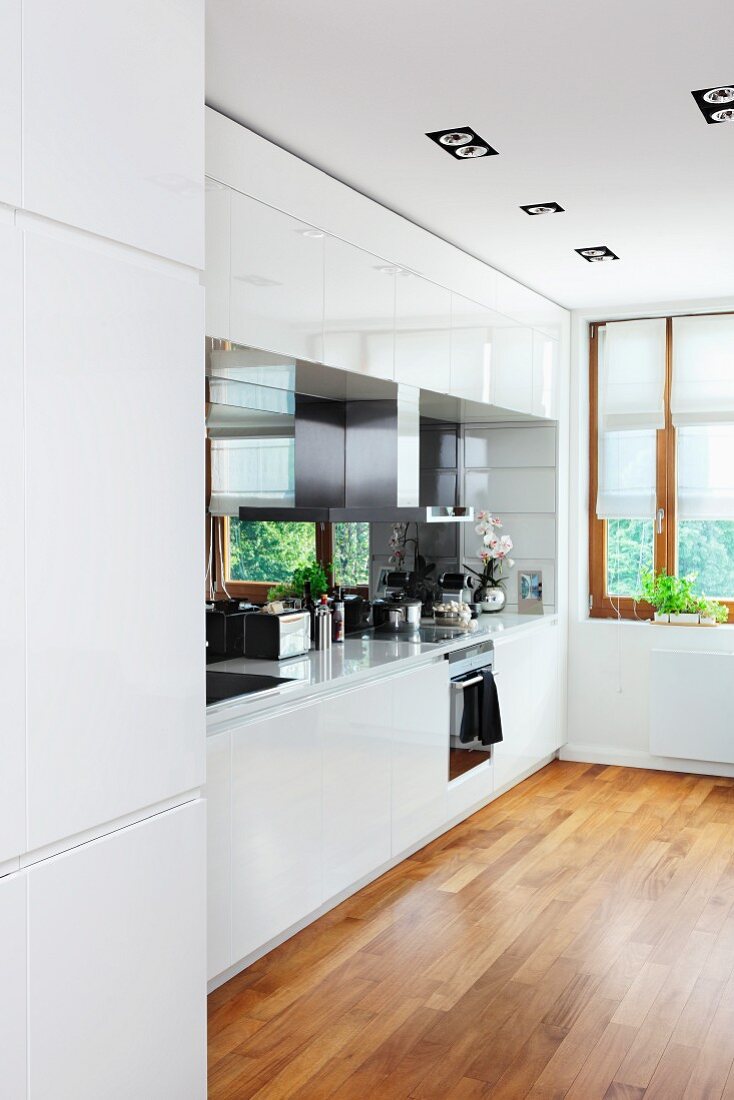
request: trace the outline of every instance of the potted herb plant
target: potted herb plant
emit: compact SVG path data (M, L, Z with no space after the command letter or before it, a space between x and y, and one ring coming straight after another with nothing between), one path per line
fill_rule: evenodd
M714 599L710 599L704 596L699 600L699 612L701 625L712 626L724 623L728 620L729 614L729 609L722 603Z
M676 584L675 593L676 591L675 608L671 609L670 620L671 624L684 625L695 625L699 623L699 598L693 592L694 575L685 577L673 577Z
M507 535L498 536L497 531L503 527L501 519L486 511L478 511L475 532L482 537L482 542L478 555L482 563L481 572L465 564L466 569L480 580L480 584L475 593L475 603L482 612L500 612L505 605L506 599L502 574L505 564L511 568L515 562L508 556L513 547L512 539Z
M651 605L654 610L654 621L668 623L673 616L677 616L682 612L684 602L681 592L679 578L661 571L657 574L651 571L644 571L641 575L641 587L638 599Z

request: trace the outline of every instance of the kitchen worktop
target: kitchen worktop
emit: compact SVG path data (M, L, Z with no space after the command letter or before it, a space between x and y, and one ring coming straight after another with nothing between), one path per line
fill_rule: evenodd
M246 721L265 710L299 703L310 697L402 672L440 658L453 651L484 640L497 641L505 636L555 623L558 615L552 614L541 617L505 613L480 616L472 625L472 630L458 633L449 640L437 643L415 642L399 636L378 639L353 636L325 651L311 651L307 654L279 662L240 657L218 662L210 666L218 671L241 672L292 678L294 682L264 695L237 697L207 706L207 733L213 733L234 722Z

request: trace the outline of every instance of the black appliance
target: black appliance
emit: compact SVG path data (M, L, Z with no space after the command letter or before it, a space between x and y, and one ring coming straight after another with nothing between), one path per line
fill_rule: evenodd
M207 661L231 657L242 656L244 652L244 622L245 616L259 610L246 601L224 600L206 606L206 638L207 644L206 657Z
M343 595L344 611L345 634L351 634L361 631L365 627L369 610L369 603L360 594L348 593Z

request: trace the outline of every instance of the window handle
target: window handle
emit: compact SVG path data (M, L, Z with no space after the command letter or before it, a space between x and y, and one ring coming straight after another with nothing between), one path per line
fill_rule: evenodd
M662 507L657 510L657 534L662 536L663 530L663 526L665 514L665 510Z

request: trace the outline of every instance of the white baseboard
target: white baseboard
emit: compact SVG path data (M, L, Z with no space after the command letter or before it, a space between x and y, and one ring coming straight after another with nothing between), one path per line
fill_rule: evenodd
M574 744L567 744L561 747L559 758L568 761L666 771L728 777L734 777L734 764L718 763L696 760L686 760L669 757L654 756L641 750L619 749L605 746Z

